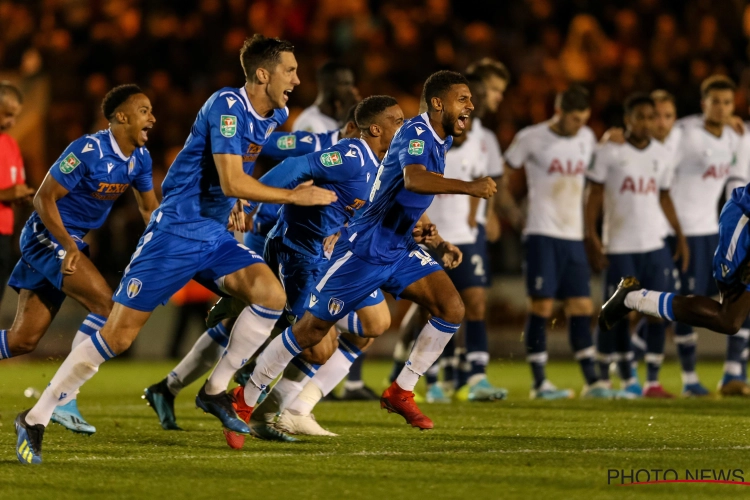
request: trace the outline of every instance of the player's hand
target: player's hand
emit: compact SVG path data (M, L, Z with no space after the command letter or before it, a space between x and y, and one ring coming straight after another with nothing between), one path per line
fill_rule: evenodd
M727 124L740 136L744 135L745 131L745 125L741 117L736 115L732 115L729 119Z
M443 263L444 269L454 269L459 266L462 261L463 256L461 250L449 242L443 241L437 249Z
M487 222L485 226L487 240L492 243L493 243L499 240L501 235L501 224L499 218L497 214L494 210L489 210L487 214Z
M250 228L252 228L252 220L248 221L247 216L243 208L250 205L248 201L238 199L230 213L227 229L231 231L245 232Z
M70 275L74 274L77 268L77 264L80 258L80 251L77 246L74 246L67 250L63 262L62 267L62 271L63 275Z
M19 184L13 186L9 188L11 199L15 201L30 197L34 195L35 189L30 187L25 184Z
M681 273L687 273L690 259L690 252L686 237L683 235L679 235L676 240L676 246L673 258L674 262L679 262Z
M604 144L608 142L619 144L624 144L626 140L625 138L624 129L619 127L611 127L605 132L600 140L600 144Z
M303 206L310 206L329 205L337 200L337 196L335 192L314 186L311 180L297 186L291 193L290 203Z
M606 256L604 253L602 244L598 237L587 237L584 241L586 251L590 265L593 271L600 272L607 268L609 264Z
M336 233L327 237L323 241L323 248L325 253L331 253L333 250L336 243L340 237L341 234L340 231Z
M485 177L469 182L469 190L468 194L475 197L487 199L497 192L497 187L495 181L490 177Z
M424 224L419 220L418 220L412 232L412 235L416 243L433 247L438 237L438 232L435 224Z

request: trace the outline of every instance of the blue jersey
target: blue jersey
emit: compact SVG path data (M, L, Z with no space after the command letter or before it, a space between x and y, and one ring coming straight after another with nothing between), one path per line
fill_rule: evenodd
M302 131L298 131L290 133L280 132L272 133L268 143L263 149L261 154L276 160L281 160L292 157L298 157L329 148L338 142L339 130L333 130L322 133L313 133ZM253 219L254 232L257 232L265 236L277 221L279 216L280 204L261 203Z
M394 262L404 250L417 248L412 236L412 231L416 223L432 202L434 195L419 194L406 190L403 177L403 169L407 166L415 164L423 165L430 172L442 176L445 168L445 155L452 143L452 136L442 140L432 128L426 113L404 121L403 125L396 134L377 174L375 182L368 199L370 204L360 217L353 221L346 230L347 236L351 241L351 251L363 260L372 264L382 265Z
M269 117L262 117L254 110L243 88L222 88L209 98L199 112L184 146L172 164L162 185L163 199L160 209L159 229L164 231L194 240L211 241L226 231L228 218L236 199L225 196L222 190L217 169L213 158L213 154L227 154L241 156L245 173L251 175L260 151L276 127L284 123L288 117L288 109L275 109Z
M304 131L286 132L273 132L263 149L261 155L279 161L291 157L296 157L327 149L338 141L339 129L320 133L312 133Z
M131 184L139 193L153 190L151 156L145 147L136 148L128 158L123 154L110 130L104 130L90 135L85 135L70 144L49 170L49 174L70 193L57 201L57 207L64 225L68 233L73 236L83 237L89 230L99 228L105 221L115 201ZM28 222L42 224L41 219L35 211Z
M285 187L291 187L312 178L317 186L334 191L337 195L338 200L330 205L306 207L293 205L286 205L281 208L279 221L269 234L269 238L282 237L285 245L303 254L314 257L323 256L323 239L341 230L354 214L365 206L379 167L379 161L365 142L360 139L344 139L334 146L324 151L311 154L301 158L286 161L299 164L287 170L293 171L292 178ZM278 174L272 177L280 178ZM285 172L284 179L288 178ZM280 168L284 168L283 162Z

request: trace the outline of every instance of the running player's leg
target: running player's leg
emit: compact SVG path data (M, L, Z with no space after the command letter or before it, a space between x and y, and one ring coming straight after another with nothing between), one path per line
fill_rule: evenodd
M0 360L33 352L59 310L60 305L57 301L51 300L44 295L34 290L20 289L16 315L12 325L8 330L0 330Z

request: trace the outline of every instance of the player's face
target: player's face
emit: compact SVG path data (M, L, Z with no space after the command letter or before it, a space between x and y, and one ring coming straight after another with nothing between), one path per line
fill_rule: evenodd
M281 52L280 57L280 61L270 74L266 92L273 105L277 108L284 108L287 104L290 94L296 86L301 83L297 75L297 62L293 53L289 52Z
M577 110L566 112L562 112L560 116L560 128L562 133L567 136L575 136L581 128L585 126L590 116L590 109L584 110Z
M386 109L381 115L378 120L378 124L382 130L381 137L382 144L390 144L396 133L403 124L404 120L404 115L402 110L398 104L397 104Z
M649 104L642 104L635 107L635 109L625 116L625 124L632 137L638 140L647 140L652 137L655 124L655 110L653 106Z
M702 104L704 115L708 120L715 123L724 124L728 123L734 112L734 92L728 89L720 90L710 90L708 94L703 100Z
M148 140L148 131L153 127L156 120L152 112L152 107L149 98L144 94L135 94L122 104L120 110L125 116L125 125L129 136L136 147L141 147L145 145Z
M493 113L496 112L504 97L504 93L507 87L507 81L495 75L492 75L484 79L484 83L486 88L486 99L485 103L487 110Z
M22 106L14 96L7 95L0 100L0 132L5 132L14 126L17 118L21 111Z
M462 145L468 139L468 135L469 134L465 133L455 137L454 136L453 147L458 147ZM470 117L467 123L466 127L465 132L468 132L472 130L473 123L473 119Z
M676 120L676 111L674 103L670 101L660 101L656 103L655 112L655 116L654 137L662 142L669 134Z
M442 124L443 128L448 135L457 136L461 135L466 128L470 113L473 111L474 107L471 101L471 93L467 85L463 84L458 84L452 86L446 93L443 102Z

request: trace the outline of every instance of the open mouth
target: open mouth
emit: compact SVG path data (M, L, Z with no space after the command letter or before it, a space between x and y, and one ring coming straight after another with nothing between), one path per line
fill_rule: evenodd
M461 130L465 129L468 123L469 114L460 114L457 121L458 126Z
M293 89L288 89L283 92L284 102L286 102L289 100L289 96L292 92Z
M148 131L154 126L152 125L146 125L140 132L140 136L142 140L144 143L148 141Z

